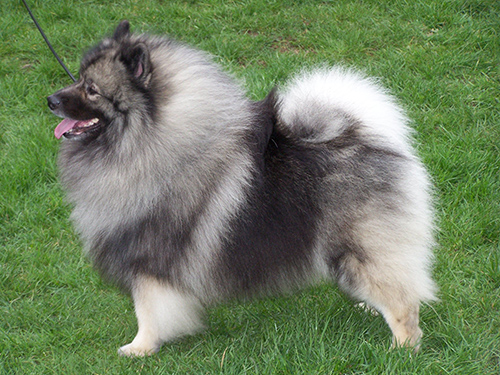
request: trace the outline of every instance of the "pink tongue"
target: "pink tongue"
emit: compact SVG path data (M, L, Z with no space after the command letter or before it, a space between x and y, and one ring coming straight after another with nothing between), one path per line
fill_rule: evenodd
M69 119L64 119L55 129L54 133L56 138L59 139L63 134L67 132L75 126L78 121L77 120Z

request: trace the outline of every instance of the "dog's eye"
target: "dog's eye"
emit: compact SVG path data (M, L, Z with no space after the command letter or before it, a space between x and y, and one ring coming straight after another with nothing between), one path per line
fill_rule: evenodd
M91 96L99 95L99 93L96 88L94 84L90 84L92 85L87 85L86 88L87 94Z

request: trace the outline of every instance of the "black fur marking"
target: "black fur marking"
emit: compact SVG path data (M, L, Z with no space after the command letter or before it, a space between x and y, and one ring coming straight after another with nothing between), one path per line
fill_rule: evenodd
M260 170L263 170L264 164L264 160L263 156L266 151L277 121L276 114L277 108L276 89L273 89L264 100L254 103L254 106L256 115L254 121L254 131L249 136L248 140L251 150L256 156L255 158Z
M97 268L105 278L128 290L132 287L132 281L137 274L148 275L164 280L168 280L174 285L180 286L175 272L178 268L178 263L190 244L192 231L195 226L196 216L181 226L177 226L169 221L160 213L161 209L151 211L149 216L141 219L124 227L119 228L111 235L103 234L93 247L92 256Z
M315 239L316 224L321 211L316 202L316 192L320 179L324 172L317 161L322 151L308 150L296 141L281 134L276 127L276 117L277 105L273 91L265 100L260 103L260 127L263 131L256 145L256 165L260 166L253 179L254 184L249 194L249 201L229 226L233 230L225 241L221 263L221 285L231 285L232 293L252 294L261 290L281 289L283 279L280 275L286 274L289 280L303 279L312 265L310 251Z

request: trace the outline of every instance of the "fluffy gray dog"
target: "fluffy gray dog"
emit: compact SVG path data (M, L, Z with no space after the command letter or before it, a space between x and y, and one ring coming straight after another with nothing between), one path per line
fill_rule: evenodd
M418 347L422 335L419 325L419 303L435 298L430 272L433 231L430 186L426 172L411 147L405 114L378 84L349 70L333 68L303 74L259 103L250 101L232 79L220 70L205 54L167 38L130 34L128 21L121 22L113 34L83 56L79 81L49 96L48 105L55 114L65 119L55 129L56 138L64 135L60 155L61 180L74 207L72 218L91 258L102 274L132 294L139 327L135 340L119 349L122 355L144 355L158 351L162 343L201 329L203 308L229 298L279 292L325 280L333 280L350 295L368 304L384 316L394 335L393 344Z

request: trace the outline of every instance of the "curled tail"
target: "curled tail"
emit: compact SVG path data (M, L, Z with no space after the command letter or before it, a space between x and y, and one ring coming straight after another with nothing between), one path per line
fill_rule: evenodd
M385 147L404 153L412 153L408 141L409 129L407 125L408 121L402 109L398 106L393 98L373 79L367 78L358 73L351 70L337 67L300 74L279 91L278 98L280 105L278 115L280 122L291 132L305 141L315 143L326 142L341 136L344 132L355 127L359 134L370 139L370 143Z

